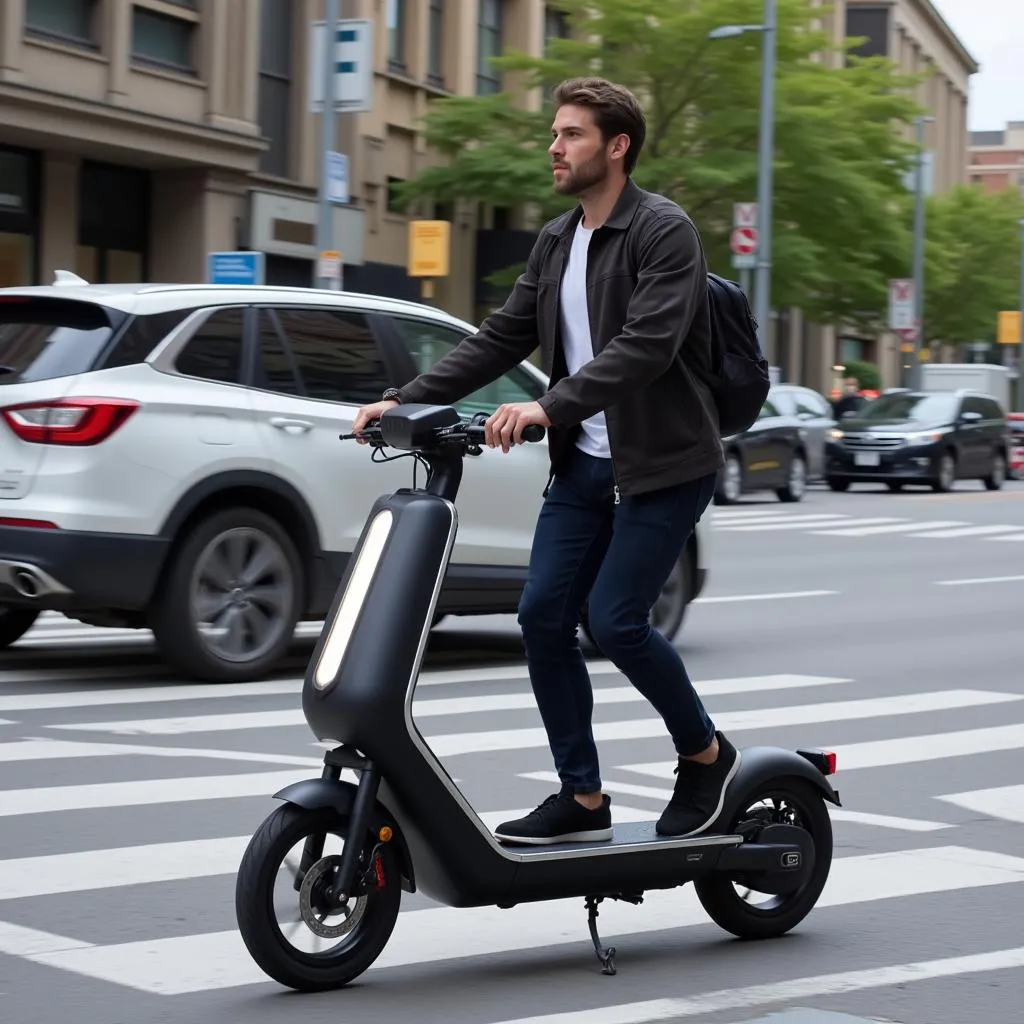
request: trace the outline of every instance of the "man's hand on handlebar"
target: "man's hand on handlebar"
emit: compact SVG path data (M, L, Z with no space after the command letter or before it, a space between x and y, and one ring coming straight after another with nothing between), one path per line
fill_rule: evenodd
M502 404L485 423L485 442L488 447L501 447L506 454L514 445L523 443L522 431L531 424L546 428L551 426L549 418L537 402Z
M363 406L358 410L352 426L352 433L357 434L364 430L368 424L378 419L388 410L398 405L398 401L390 400L384 400ZM364 437L356 437L357 443L362 444L368 443L368 439Z

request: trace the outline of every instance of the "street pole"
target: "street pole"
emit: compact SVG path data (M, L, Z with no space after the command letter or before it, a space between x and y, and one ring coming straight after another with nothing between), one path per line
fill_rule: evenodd
M916 156L914 234L913 258L914 302L914 316L917 333L909 360L907 385L912 388L920 388L919 359L919 350L924 338L923 310L924 306L924 264L925 218L924 174L925 154L924 146L925 123L934 119L928 116L920 115L915 120L918 151Z
M328 194L329 181L328 164L329 155L334 146L335 109L334 104L337 24L339 7L338 0L325 0L325 27L323 45L322 87L323 95L323 105L321 119L320 160L320 179L319 184L317 245L320 253L333 249L333 211ZM320 288L332 288L334 283L332 278L319 277L318 282Z
M1017 372L1017 407L1018 411L1024 412L1024 217L1018 222L1021 230L1020 237L1020 284L1019 307L1020 314L1019 327L1019 338Z
M777 17L776 0L764 0L764 12L758 165L758 211L759 233L756 273L756 300L755 310L762 351L767 355L771 306L772 224L774 104L774 93L777 35Z

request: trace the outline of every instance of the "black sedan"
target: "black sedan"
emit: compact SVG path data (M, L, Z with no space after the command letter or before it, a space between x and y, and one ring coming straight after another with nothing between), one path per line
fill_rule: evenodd
M763 406L756 422L746 432L723 438L726 464L719 474L714 501L718 505L735 503L744 494L773 489L781 501L794 502L801 501L806 491L808 468L808 447L807 432L800 419L794 416L784 415L770 397Z

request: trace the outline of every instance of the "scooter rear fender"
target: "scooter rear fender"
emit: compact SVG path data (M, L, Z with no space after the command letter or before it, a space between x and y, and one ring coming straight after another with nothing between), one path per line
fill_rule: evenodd
M351 782L327 778L311 778L291 784L274 794L274 798L308 810L327 808L335 809L345 819L351 816L357 790L357 786ZM402 890L412 893L416 891L413 863L409 848L396 820L378 800L375 804L370 817L370 827L376 834L384 825L392 829L392 837L389 842L396 850L402 874Z
M741 763L736 777L729 788L726 800L716 825L729 822L754 791L769 783L784 784L787 778L797 777L808 782L819 791L823 799L837 806L841 806L839 795L824 774L804 756L797 752L777 747L767 747L741 748ZM709 834L715 830L713 826L708 830Z

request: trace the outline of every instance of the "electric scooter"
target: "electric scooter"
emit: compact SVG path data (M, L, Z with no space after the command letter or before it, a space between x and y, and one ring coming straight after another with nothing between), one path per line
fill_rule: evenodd
M309 992L344 986L368 969L385 948L398 918L402 892L418 892L452 908L498 906L570 898L583 898L593 947L606 975L616 973L614 948L604 949L596 927L598 906L605 898L639 904L647 891L692 884L704 909L718 926L742 938L769 938L791 930L812 910L826 883L832 859L832 829L825 801L841 804L828 778L836 769L836 756L828 751L747 747L718 818L705 833L687 838L658 836L654 820L615 826L612 841L544 846L508 846L492 836L414 723L413 700L437 602L457 534L456 500L466 455L482 454L484 413L466 422L453 407L412 404L395 406L362 433L376 457L382 447L396 448L428 465L426 484L382 496L374 503L333 602L305 675L302 698L305 719L326 750L322 776L291 785L274 794L281 802L254 834L242 858L236 882L236 917L242 940L260 969L284 986ZM291 943L273 907L274 884L283 865L287 902L298 896L298 915L289 922L333 943L325 950L306 951ZM750 906L735 886L770 895L767 906ZM324 855L326 837L344 842L340 854ZM523 439L534 443L545 436L541 427L529 427ZM341 779L342 769L356 773L358 783ZM301 845L298 863L285 861Z

